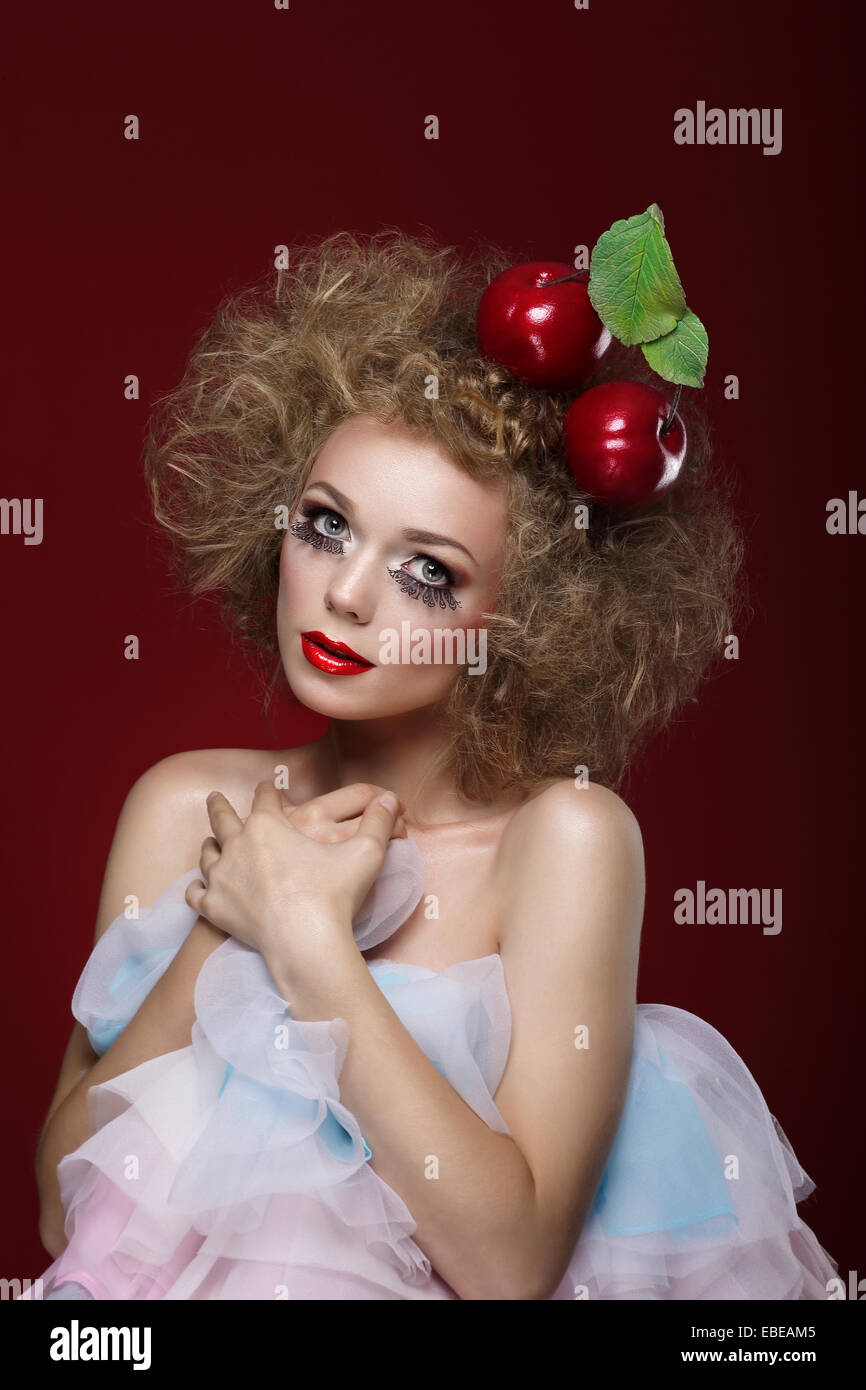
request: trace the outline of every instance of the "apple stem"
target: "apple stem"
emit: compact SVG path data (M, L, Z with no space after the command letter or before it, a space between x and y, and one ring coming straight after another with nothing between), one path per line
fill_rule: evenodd
M673 424L682 389L682 385L677 385L673 400L670 406L669 413L662 426L660 433L662 437L669 431Z
M552 281L546 282L542 288L546 289L554 285L557 285L577 278L583 275L586 275L586 271L576 271L569 275Z

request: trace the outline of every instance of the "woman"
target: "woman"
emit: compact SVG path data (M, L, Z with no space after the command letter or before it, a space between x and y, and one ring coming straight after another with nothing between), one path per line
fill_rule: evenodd
M138 780L124 805L106 872L93 952L72 1000L76 1023L40 1143L41 1234L54 1261L43 1277L48 1298L823 1298L836 1266L795 1211L812 1188L744 1064L710 1025L675 1007L634 1004L645 881L640 830L615 788L640 741L692 695L734 624L740 545L697 418L689 421L690 452L678 485L655 507L623 519L593 506L588 529L574 524L578 494L562 455L562 416L570 398L524 387L478 353L473 329L479 295L508 259L493 249L475 259L389 232L364 241L340 234L298 253L292 271L225 303L193 352L183 383L156 411L145 458L157 519L174 537L191 592L219 590L234 631L276 683L330 720L327 736L299 750L204 750L169 756Z

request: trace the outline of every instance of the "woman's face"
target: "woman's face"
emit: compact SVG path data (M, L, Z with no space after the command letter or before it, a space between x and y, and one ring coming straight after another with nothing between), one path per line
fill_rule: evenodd
M281 552L277 624L281 656L289 685L300 702L330 718L353 720L385 718L432 705L446 697L461 664L482 668L480 651L487 651L482 613L493 609L501 571L507 512L505 485L482 483L469 477L436 443L359 414L342 423L321 448L287 530ZM319 643L347 645L364 663L332 657Z

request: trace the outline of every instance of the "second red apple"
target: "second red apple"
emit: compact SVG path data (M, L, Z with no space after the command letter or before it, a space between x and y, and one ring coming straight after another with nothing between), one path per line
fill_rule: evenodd
M676 413L669 429L664 429L671 405L662 393L639 381L617 381L602 384L582 394L572 403L564 417L565 450L573 477L582 491L613 508L626 511L650 506L666 493L678 477L686 455L687 439L685 425Z

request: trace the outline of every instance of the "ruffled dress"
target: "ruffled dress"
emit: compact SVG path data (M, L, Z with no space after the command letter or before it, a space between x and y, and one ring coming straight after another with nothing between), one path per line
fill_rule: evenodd
M414 1239L415 1223L403 1199L376 1174L358 1120L340 1100L339 1078L349 1039L346 1020L294 1021L260 954L230 937L207 958L197 979L191 1043L89 1089L90 1136L57 1166L68 1245L42 1274L42 1297L93 1299L457 1299ZM798 1215L797 1206L814 1189L743 1061L713 1026L680 1008L657 1004L637 1005L630 1080L621 1123L593 1204L554 1299L823 1299L838 1267ZM367 962L373 978L426 1056L475 1112L497 1133L511 1132L493 1100L508 1059L512 1016L501 958L495 953L437 971L380 958ZM183 897L196 869L182 875L135 921L119 915L98 941L76 987L71 1008L100 1055L118 1037L168 966L197 918ZM380 875L352 925L356 942L363 951L385 940L405 921L423 894L426 868L417 844L410 838L390 841Z

